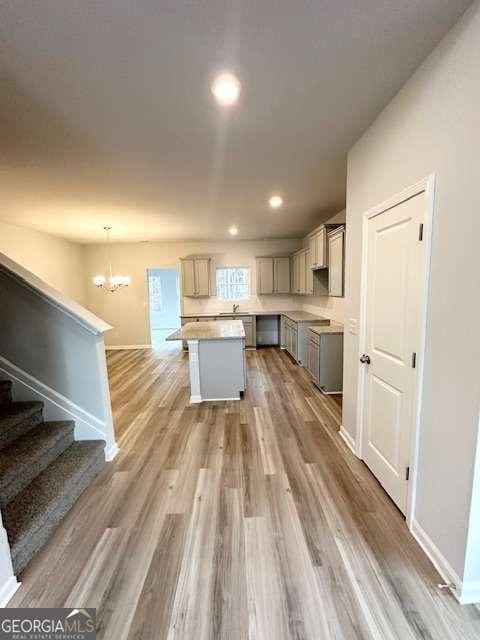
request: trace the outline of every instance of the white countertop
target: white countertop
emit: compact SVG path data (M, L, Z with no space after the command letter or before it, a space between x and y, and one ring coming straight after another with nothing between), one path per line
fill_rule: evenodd
M332 322L328 325L318 325L310 326L309 329L313 332L317 334L344 334L344 325L340 323Z
M219 312L191 314L182 314L181 318L185 319L192 318L215 318L220 319L226 315L233 316L241 318L243 316L269 316L282 315L295 322L315 322L322 321L329 322L327 318L304 311L300 310L254 310L252 311L240 311L236 313L221 313Z
M191 322L184 325L168 337L167 340L207 340L230 339L240 339L245 338L245 333L242 320L217 320L213 322Z

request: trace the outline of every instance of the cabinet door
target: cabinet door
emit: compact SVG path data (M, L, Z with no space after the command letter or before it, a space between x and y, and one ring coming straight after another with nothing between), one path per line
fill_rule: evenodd
M309 249L307 266L311 269L315 268L317 263L317 235L310 237L308 243L309 244L308 249Z
M182 260L181 264L182 270L182 294L185 296L195 296L195 269L194 260Z
M298 292L303 295L306 294L306 271L307 267L306 258L307 258L306 251L302 251L298 256L298 280L299 278Z
M292 336L292 344L291 355L296 359L294 360L298 360L298 332L295 328L291 330Z
M253 323L251 321L249 322L245 322L243 323L245 334L245 345L248 347L254 347L255 345L255 340L253 327Z
M317 382L319 381L319 345L314 342L313 340L309 340L308 357L308 369L314 380Z
M257 294L274 294L274 289L273 262L273 258L257 258Z
M316 236L316 264L317 268L323 267L327 267L327 261L326 232L325 227L318 232Z
M344 229L339 229L329 234L328 241L329 267L329 296L342 297L344 294Z
M279 257L274 259L274 289L275 293L282 294L290 293L290 257Z
M210 259L195 259L195 269L196 291L196 296L210 296Z
M301 293L301 289L302 281L301 273L300 254L295 254L293 260L293 273L294 293L299 294Z
M285 316L281 316L280 331L280 346L282 347L286 347L287 343L286 326L286 321Z
M314 286L313 271L311 267L311 249L308 249L306 253L306 295L313 295L314 291Z

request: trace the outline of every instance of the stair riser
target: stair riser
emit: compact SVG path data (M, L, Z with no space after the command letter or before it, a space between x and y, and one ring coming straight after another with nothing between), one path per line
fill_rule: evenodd
M89 466L75 485L65 488L65 492L61 500L57 504L54 512L45 516L43 522L38 522L35 531L31 533L28 537L11 549L14 572L17 576L23 570L34 555L43 547L67 513L72 507L78 498L102 469L105 463L103 452L94 456Z
M21 473L6 486L0 488L0 507L3 508L38 475L54 460L59 456L74 442L73 431L67 433L51 447L41 455L35 463L26 468L21 469Z
M29 431L43 421L42 410L40 410L13 426L6 432L0 433L0 450L3 449L16 439Z

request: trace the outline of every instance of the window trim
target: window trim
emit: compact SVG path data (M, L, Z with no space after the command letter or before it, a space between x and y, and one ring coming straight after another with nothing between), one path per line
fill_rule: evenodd
M216 266L215 273L215 291L216 297L220 300L230 302L242 301L247 300L251 298L251 267L243 265L226 265L222 266ZM247 271L247 296L240 298L220 298L218 295L218 274L219 270L225 270L227 269L243 269Z

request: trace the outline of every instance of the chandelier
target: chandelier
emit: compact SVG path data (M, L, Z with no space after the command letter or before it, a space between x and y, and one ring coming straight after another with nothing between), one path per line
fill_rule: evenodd
M109 233L113 227L107 226L102 228L105 230L107 238L107 252L108 270L109 274L108 278L104 275L98 275L93 277L93 284L107 292L112 293L130 284L130 276L113 275L112 263L110 253L110 242Z

